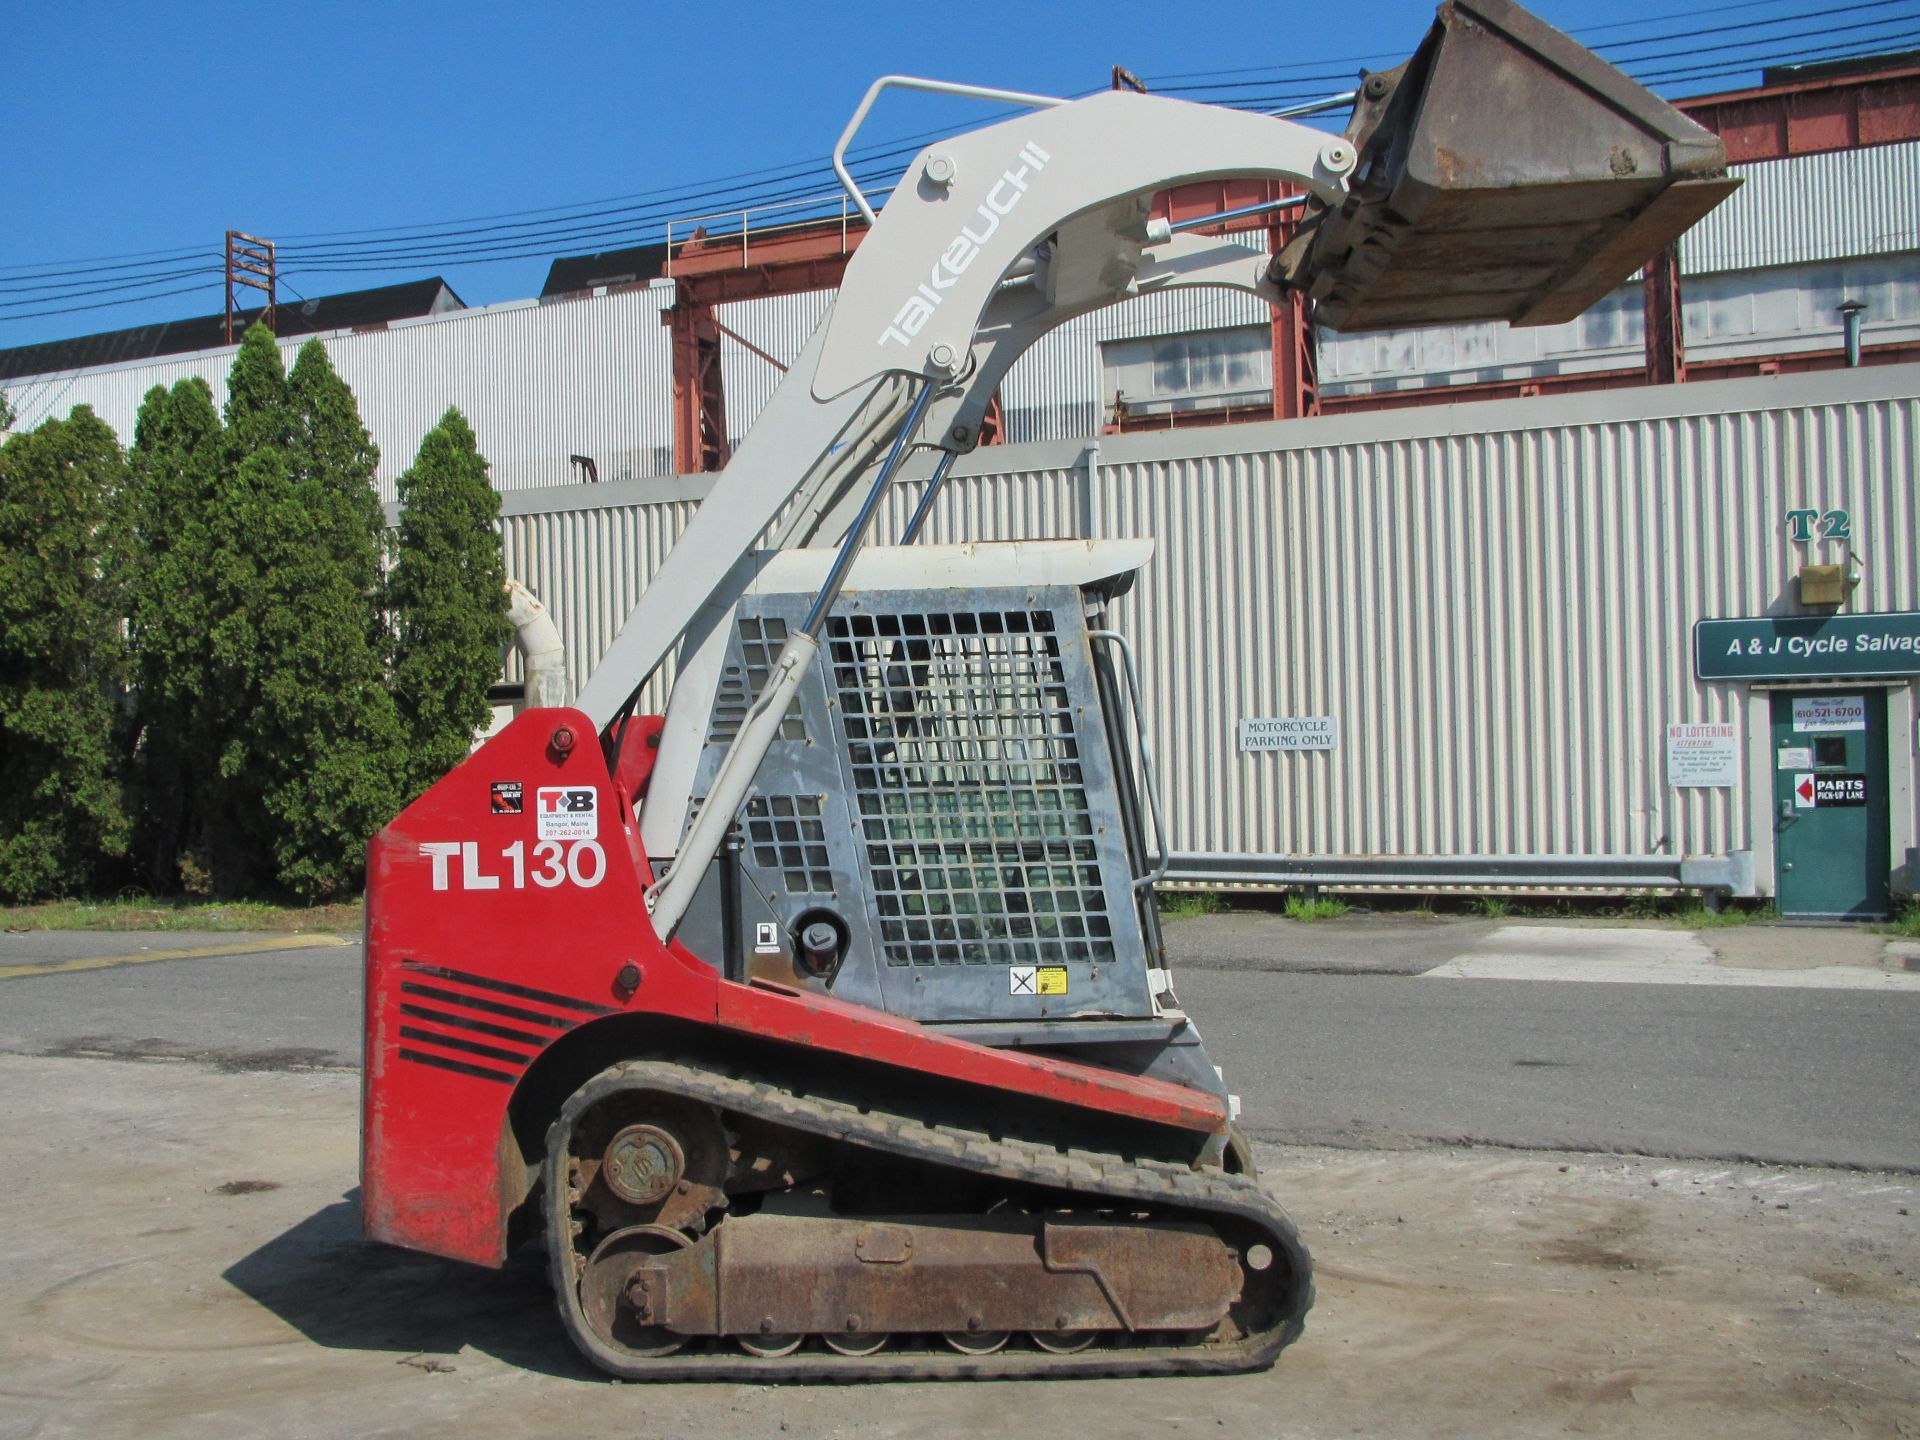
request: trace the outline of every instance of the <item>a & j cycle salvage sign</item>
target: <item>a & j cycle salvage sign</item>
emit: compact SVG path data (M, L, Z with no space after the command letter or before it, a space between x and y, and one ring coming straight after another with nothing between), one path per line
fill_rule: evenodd
M1694 629L1695 673L1702 680L1755 680L1920 675L1920 612L1890 612L1878 614L1770 617L1698 621Z

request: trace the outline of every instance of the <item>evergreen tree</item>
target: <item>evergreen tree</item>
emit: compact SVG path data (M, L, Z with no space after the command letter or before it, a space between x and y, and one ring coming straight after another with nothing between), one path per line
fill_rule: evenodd
M139 412L129 461L124 511L128 542L128 634L133 682L133 778L139 817L141 863L156 890L170 890L186 880L193 889L205 885L205 818L209 812L208 759L219 752L210 635L214 605L208 584L214 547L208 518L225 459L223 428L206 382L193 378L149 391Z
M415 796L468 755L474 735L490 717L487 689L499 672L501 648L511 639L504 588L505 568L498 529L499 497L488 481L488 466L461 411L451 408L424 440L414 465L397 483L401 510L396 560L388 591L398 631L392 685L409 737L407 795Z
M343 543L338 562L348 569L369 599L369 614L378 621L377 586L387 524L375 485L380 453L363 424L352 392L332 367L324 347L315 339L301 347L287 381L287 396L293 412L292 448L296 478L316 480L358 522L353 526L339 525L337 538Z
M236 712L222 717L219 771L224 787L227 844L219 866L231 883L249 884L248 854L267 858L278 885L306 899L323 898L359 883L367 840L398 808L402 732L368 620L377 565L363 497L372 471L356 469L346 421L370 450L345 387L310 366L298 401L270 333L258 324L247 333L233 366L227 415L228 461L211 511L217 612L212 627L215 682Z
M112 741L116 694L123 668L119 634L122 600L115 588L111 512L126 463L113 432L82 405L65 421L53 420L0 446L0 894L18 900L72 892L91 882L102 858L124 854L129 833Z

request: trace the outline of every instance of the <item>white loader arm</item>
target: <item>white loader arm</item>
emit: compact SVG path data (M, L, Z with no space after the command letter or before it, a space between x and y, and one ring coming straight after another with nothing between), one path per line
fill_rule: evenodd
M890 479L916 446L940 452L922 507L953 457L974 447L987 403L1009 368L1036 339L1066 320L1137 294L1188 286L1230 286L1278 303L1286 286L1314 297L1322 318L1356 330L1471 317L1543 324L1579 311L1625 279L1733 188L1718 140L1591 53L1505 0L1447 0L1421 49L1398 70L1365 77L1346 136L1332 136L1284 119L1122 91L1071 102L892 76L875 83L840 140L834 163L863 214L873 213L844 167L843 154L877 96L889 87L926 89L1033 107L1030 113L928 146L907 170L851 261L834 304L584 687L577 703L603 732L629 711L641 686L689 632L700 633L728 611L754 573L756 549L839 541L839 553L802 629L792 634L727 754L666 878L648 892L655 928L669 938L748 793L783 713L817 652L820 631ZM1301 192L1301 232L1281 257L1232 240L1180 234L1151 215L1155 194L1198 181L1269 178Z
M1181 285L1230 285L1278 300L1280 292L1262 277L1265 250L1234 242L1149 232L1148 211L1155 192L1195 180L1258 174L1305 185L1324 201L1337 202L1354 151L1344 141L1290 122L1174 100L1117 92L1056 106L940 143L921 154L850 262L836 300L581 692L578 704L602 728L613 720L708 604L730 605L745 577L737 568L796 497L807 515L823 515L889 444L919 384L940 387L931 425L914 439L957 453L973 449L979 418L1005 371L1040 334L1072 317L1148 290ZM823 537L791 524L776 541L795 546Z

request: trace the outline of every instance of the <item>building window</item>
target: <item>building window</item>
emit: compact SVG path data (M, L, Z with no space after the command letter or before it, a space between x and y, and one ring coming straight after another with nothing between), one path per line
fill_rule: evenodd
M1268 326L1252 326L1103 342L1101 349L1105 399L1133 415L1227 409L1249 405L1271 405L1272 390L1271 334Z

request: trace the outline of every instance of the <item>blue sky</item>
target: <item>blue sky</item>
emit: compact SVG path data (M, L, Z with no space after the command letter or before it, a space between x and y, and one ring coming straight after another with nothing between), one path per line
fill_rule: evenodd
M5 23L0 118L8 139L0 179L0 347L219 310L218 276L158 276L216 263L228 226L282 242L293 290L307 296L441 273L471 305L537 294L551 255L598 248L606 241L557 239L537 257L485 264L391 256L397 239L367 232L411 226L482 242L491 216L620 200L622 240L655 239L676 198L653 194L775 167L819 169L777 183L809 194L826 189L825 156L869 79L890 70L1058 94L1104 87L1116 62L1165 88L1181 84L1248 84L1195 98L1249 98L1265 89L1331 90L1359 64L1404 58L1430 24L1432 5L1415 0L1375 0L1363 6L1151 4L1128 0L916 6L898 3L670 5L347 4L15 5ZM1898 39L1920 29L1920 0L1828 3L1811 23L1812 0L1538 1L1539 14L1595 43L1644 43L1647 65L1709 64L1759 36L1742 60ZM887 100L862 139L895 140L982 113L951 102ZM393 270L324 271L316 247L344 242L332 260L401 264ZM1699 94L1756 78L1659 82L1663 94ZM1661 41L1671 32L1718 27L1717 34ZM34 315L107 300L111 308ZM194 284L193 293L139 297Z

